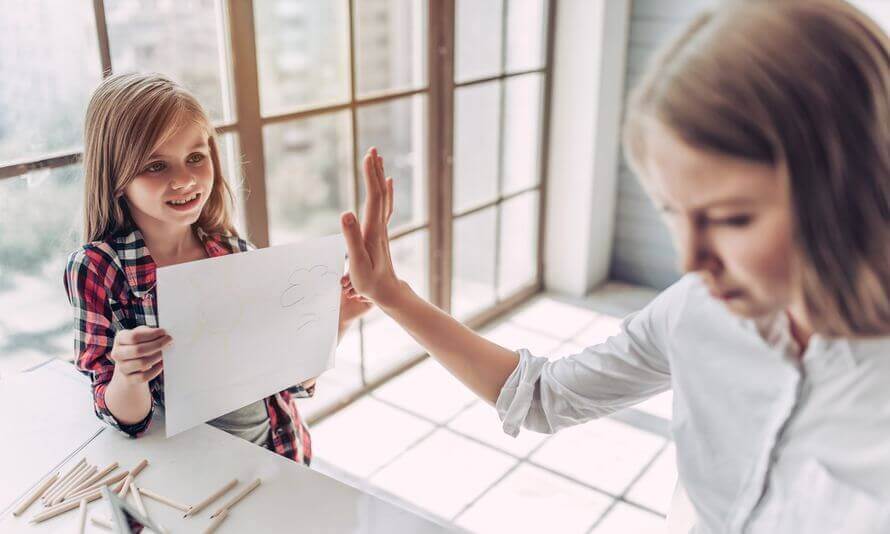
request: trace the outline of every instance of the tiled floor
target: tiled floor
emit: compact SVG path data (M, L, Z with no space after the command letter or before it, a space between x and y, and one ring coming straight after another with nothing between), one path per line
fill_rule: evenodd
M380 491L472 532L497 532L660 533L666 530L665 518L676 479L674 447L668 438L671 398L669 391L612 417L564 430L552 436L523 431L515 440L502 432L494 409L476 398L434 360L426 360L315 426L313 430L317 469L348 475L361 485ZM619 329L619 317L644 305L654 293L611 283L606 289L578 302L547 295L538 297L482 333L509 348L529 348L533 353L563 357L604 339Z

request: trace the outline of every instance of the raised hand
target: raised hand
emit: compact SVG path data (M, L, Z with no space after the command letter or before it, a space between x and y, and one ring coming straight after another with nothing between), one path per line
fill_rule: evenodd
M400 282L395 273L391 258L387 226L393 211L393 179L385 177L383 158L379 156L375 148L370 148L363 161L363 174L367 193L364 208L364 219L360 227L355 215L351 212L341 215L341 225L346 241L349 257L349 274L353 289L358 294L378 304L382 304L395 295L399 288Z

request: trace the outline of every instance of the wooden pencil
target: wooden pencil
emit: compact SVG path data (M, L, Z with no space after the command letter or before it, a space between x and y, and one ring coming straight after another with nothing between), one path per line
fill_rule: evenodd
M49 506L51 501L61 492L66 490L67 488L82 471L88 467L85 461L82 461L72 470L67 473L64 481L57 485L50 491L47 492L41 499L44 505L45 506Z
M214 513L211 517L212 519L224 511L228 511L261 484L261 479L258 478Z
M47 491L49 487L53 485L59 476L58 472L46 480L36 488L32 492L20 505L19 507L14 510L13 515L17 517L21 515L40 497Z
M143 487L139 487L138 490L142 496L149 498L185 512L189 511L190 507L176 502L168 498L158 494Z
M188 517L198 513L221 497L223 495L237 485L239 479L233 479L222 487L199 503L195 505L189 510L186 513L184 517Z
M76 501L69 501L49 508L31 518L30 523L38 523L57 516L61 514L77 508L80 503ZM90 502L101 498L101 492L97 490L83 497L83 500Z
M211 534L217 530L222 523L226 518L228 514L228 509L224 509L216 515L213 520L208 527L204 532L204 534Z
M78 521L79 529L79 534L84 534L86 525L87 509L87 501L84 499L82 499L79 504L79 517Z

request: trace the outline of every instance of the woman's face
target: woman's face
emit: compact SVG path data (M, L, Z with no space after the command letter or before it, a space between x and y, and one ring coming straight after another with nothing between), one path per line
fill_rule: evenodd
M713 296L723 301L730 311L745 317L753 317L788 308L791 304L791 266L793 261L792 216L788 183L783 171L773 166L699 150L688 145L665 127L653 121L647 134L645 159L646 187L658 207L662 210L672 233L683 272L698 272Z
M212 190L214 174L207 134L198 124L188 121L178 127L153 153L140 172L125 188L124 195L136 224L143 229L148 225L167 227L187 227L197 221L204 205Z

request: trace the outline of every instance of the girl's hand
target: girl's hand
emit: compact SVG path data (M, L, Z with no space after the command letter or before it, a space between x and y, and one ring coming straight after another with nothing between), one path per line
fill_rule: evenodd
M139 326L136 328L117 332L109 358L115 363L113 378L131 385L146 383L158 376L163 371L162 350L172 344L172 339L163 329L144 326Z
M349 274L342 277L341 280L340 315L339 321L341 326L341 331L349 326L353 321L366 313L373 307L373 303L368 299L358 294L352 285Z
M394 271L390 251L387 226L393 211L393 183L391 178L385 178L383 160L377 153L376 148L370 148L363 161L363 172L367 192L364 210L364 220L360 229L355 215L351 212L341 215L341 226L346 240L349 257L349 270L352 286L356 293L378 304L383 304L396 295L401 284Z

